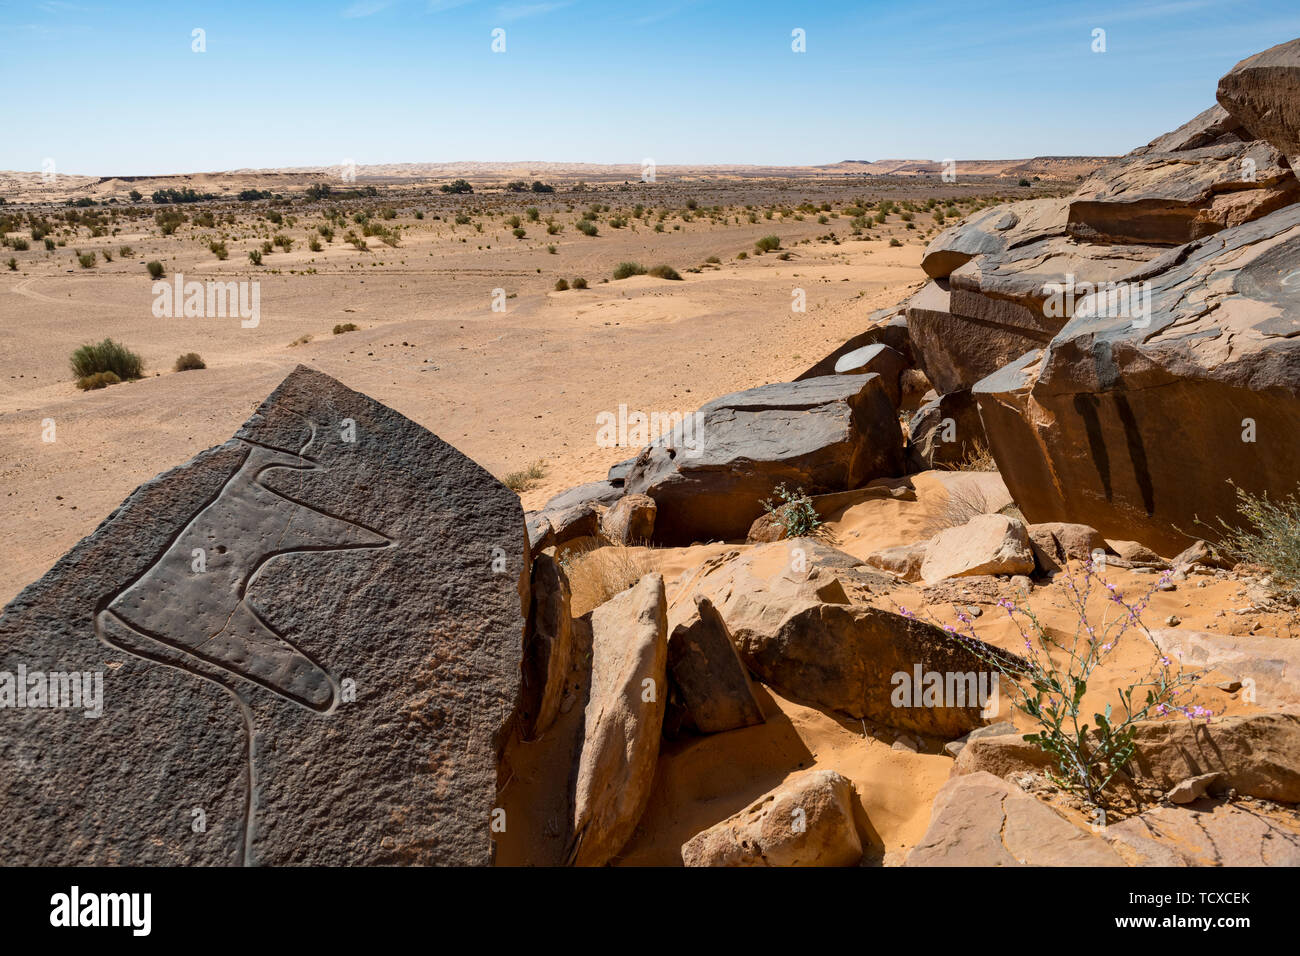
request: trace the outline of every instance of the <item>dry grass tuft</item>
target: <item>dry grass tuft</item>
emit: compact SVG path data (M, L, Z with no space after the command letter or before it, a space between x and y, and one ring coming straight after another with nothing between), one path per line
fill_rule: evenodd
M635 584L644 575L654 570L651 549L643 547L630 547L620 544L582 547L567 551L561 558L561 564L569 580L571 591L572 616L579 617Z

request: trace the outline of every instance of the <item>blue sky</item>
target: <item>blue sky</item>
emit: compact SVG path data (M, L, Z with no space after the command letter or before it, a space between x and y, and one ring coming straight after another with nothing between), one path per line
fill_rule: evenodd
M139 174L341 163L536 160L610 162L809 164L875 158L987 158L1124 152L1181 123L1212 103L1218 77L1246 55L1300 35L1300 5L1294 0L1114 0L1090 4L983 0L887 2L596 2L592 0L345 0L338 2L197 3L72 0L0 1L0 169L39 170L46 156L64 173ZM795 27L806 31L806 53L790 50ZM1106 53L1091 52L1095 28L1106 30ZM505 53L491 52L493 29L505 29ZM206 53L191 52L195 27L206 33Z

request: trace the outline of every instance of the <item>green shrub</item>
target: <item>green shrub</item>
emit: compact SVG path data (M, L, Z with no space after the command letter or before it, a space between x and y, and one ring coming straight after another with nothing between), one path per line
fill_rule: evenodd
M120 383L122 379L112 371L105 371L82 377L77 379L76 386L83 391L101 389L111 385Z
M14 257L10 257L6 262L6 264L11 271L17 271L18 264L16 259Z
M82 379L103 372L113 372L120 380L137 379L141 377L143 365L141 358L122 345L107 338L96 344L86 344L75 350L70 359L71 368L75 378Z
M565 291L569 289L569 284L565 278L561 278L556 281L554 288L555 291Z
M576 290L584 290L588 288L588 283L586 279L582 277L576 277L572 283L572 288Z
M81 268L85 269L94 268L96 261L96 253L93 251L86 253L77 253L77 260Z
M155 260L145 264L151 278L156 279L162 278L165 270L161 262Z
M248 255L251 263L256 266L260 266L262 263L262 252L258 249L254 249L249 251Z
M778 236L773 235L769 235L761 238L755 242L755 248L757 252L761 254L779 249L781 242Z
M126 258L134 256L134 251L132 247L128 245L122 245L119 249L118 253L120 257Z
M889 247L900 247L904 244L896 238L891 238L889 242Z
M206 365L202 359L197 353L189 352L179 356L174 364L174 371L178 372L205 369Z
M670 280L681 280L681 276L672 266L664 264L655 267L648 271L650 276Z
M593 237L598 234L598 228L592 220L582 219L576 224L576 228L586 236Z
M1237 502L1237 513L1246 523L1241 526L1230 525L1220 517L1216 531L1215 549L1228 558L1263 568L1268 571L1275 589L1292 599L1300 597L1300 500L1294 492L1275 502L1266 495L1256 496L1234 486Z
M359 326L351 322L336 324L333 328L333 334L337 335L359 330Z
M811 536L819 533L822 523L810 498L806 495L801 487L793 491L788 490L784 483L776 485L775 493L781 500L781 504L774 504L770 498L762 502L765 512L773 517L784 530L787 538L792 539Z
M646 273L646 269L638 263L632 262L622 262L613 270L613 279L619 280L638 275L642 275Z
M215 255L218 260L225 260L228 256L228 251L224 242L214 241L209 242L209 250Z
M520 227L512 230L512 233L516 239L522 239L526 237L526 230Z

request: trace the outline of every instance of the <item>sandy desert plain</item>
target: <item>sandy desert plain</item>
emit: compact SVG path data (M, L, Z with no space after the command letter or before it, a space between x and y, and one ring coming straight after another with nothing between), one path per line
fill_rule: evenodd
M1085 159L1001 175L970 175L945 185L936 164L904 164L901 175L854 176L838 170L659 169L656 184L639 183L641 168L466 164L422 169L363 167L352 184L338 182L339 170L100 180L65 176L46 187L38 174L0 174L1 215L30 210L51 220L54 249L7 250L18 270L0 269L0 470L5 494L0 521L0 601L7 602L87 533L140 483L227 437L299 362L315 366L425 425L501 478L541 461L545 474L522 496L526 509L603 471L636 449L597 447L596 415L619 407L688 412L710 397L795 375L848 337L872 310L896 301L925 278L917 266L925 241L939 230L933 204L961 215L992 201L1060 194L1100 162ZM239 319L157 318L147 263L155 260L190 282L258 280L261 318L256 328L242 328ZM76 346L110 336L143 355L146 379L125 387L79 392L67 368ZM283 200L154 206L148 198L157 189L186 188L232 196L247 188L282 195ZM856 236L847 208L884 199L915 204ZM371 236L364 252L344 240L359 214L401 232L397 247ZM623 261L674 266L681 282L642 276L612 282L612 271ZM375 186L379 196L306 203L301 193L319 181L339 191ZM278 234L293 241L254 268L247 254ZM178 354L197 351L208 367L194 374L171 372ZM507 182L543 177L555 193L508 193ZM166 237L154 219L159 210L179 210L189 220ZM478 185L474 194L448 197L437 186L470 175ZM755 255L755 240L776 234L789 258ZM598 234L588 238L575 225L595 205ZM65 204L82 196L118 204L70 210ZM557 279L587 279L587 290L554 291ZM55 419L58 441L41 442L42 420ZM806 290L806 314L791 312L794 288ZM494 289L505 289L505 313L492 311ZM1019 187L1038 172L1069 176ZM96 253L94 267L81 268L76 253ZM516 240L509 218L518 217L527 236ZM359 326L355 333L331 334L343 322ZM227 259L212 254L213 241L225 242Z
M50 241L31 239L0 279L0 598L7 602L90 532L139 484L229 437L296 365L312 365L428 428L518 490L527 511L570 487L595 480L638 449L597 444L597 414L628 408L688 412L714 396L791 379L862 330L872 311L900 302L928 281L919 263L929 240L962 218L996 203L1067 196L1104 158L959 166L956 182L944 182L935 163L847 164L811 169L659 169L657 183L638 182L639 169L529 165L370 168L344 183L324 170L255 171L135 180L0 174L1 216L35 216ZM683 844L802 770L831 769L852 780L865 863L897 864L922 840L953 763L940 738L901 737L886 727L794 701L754 682L766 722L726 733L664 741L648 805L617 863L680 865ZM561 864L569 851L567 787L583 708L571 706L539 741L510 740L501 768L499 803L513 823L496 841L497 864ZM953 471L918 475L911 496L848 495L822 513L829 542L857 560L951 525L968 479L989 511L1011 505L995 473ZM1147 614L1154 621L1230 635L1293 637L1294 614L1268 605L1249 576L1219 573L1153 592ZM937 589L904 583L884 596L867 588L853 597L870 606L923 609L940 625L975 607L979 638L1008 649L1021 640L996 603L1016 594L1011 585L952 581ZM260 320L243 329L238 318L157 318L147 262L161 262L167 279L259 281ZM98 390L78 391L67 365L75 347L110 336L144 357L144 378ZM703 564L745 544L706 543L683 547L605 549L634 574L660 570L671 591ZM1087 706L1104 707L1149 661L1151 647L1133 641L1089 686ZM1029 600L1047 628L1068 632L1074 620L1063 581L1037 580ZM1227 717L1258 712L1253 704L1209 681L1190 698ZM1050 787L1038 795L1083 830L1088 822L1080 800ZM152 205L152 190L189 187L223 196L206 202ZM1153 586L1149 567L1114 568L1110 580L1134 594ZM679 278L613 276L623 262L672 266ZM578 619L607 595L575 579L572 613ZM460 177L473 182L473 194L447 195L437 187ZM173 372L177 356L198 352L206 368ZM554 192L510 192L514 180L546 182ZM156 216L169 212L184 219L166 236ZM313 200L303 190L328 182L333 195ZM232 197L249 188L271 196L243 202ZM797 289L806 293L806 312L790 308ZM762 253L755 244L776 235L780 247ZM504 290L505 311L493 311L494 290ZM1258 818L1294 812L1268 804ZM248 257L271 242L259 266ZM41 440L52 419L58 440ZM29 233L10 219L6 233Z

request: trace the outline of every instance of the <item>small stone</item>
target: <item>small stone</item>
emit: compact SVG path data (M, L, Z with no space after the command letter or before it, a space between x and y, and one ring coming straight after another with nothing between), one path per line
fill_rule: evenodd
M1176 615L1170 614L1165 620L1165 625L1169 627L1176 627L1181 624L1181 619Z
M1240 680L1225 680L1216 684L1216 687L1228 693L1234 693L1242 688L1242 684Z

